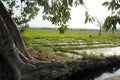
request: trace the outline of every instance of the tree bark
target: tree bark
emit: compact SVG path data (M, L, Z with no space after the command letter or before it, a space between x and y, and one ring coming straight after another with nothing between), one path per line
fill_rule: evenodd
M28 62L29 62L31 58L32 60L32 58L28 53L25 47L24 43L20 34L14 22L6 9L1 1L1 0L0 1L0 67L2 66L6 66L2 68L5 70L2 71L0 70L0 80L21 80L22 78L22 74L23 74L28 71L36 69L35 68L35 66L31 64L27 63ZM5 74L1 74L4 72L5 72ZM7 76L5 77L1 77L2 76ZM6 78L7 77L9 78Z
M1 1L1 0L0 1L0 14L4 20L4 22L5 22L8 29L11 35L11 36L13 39L16 46L20 51L20 52L24 54L24 56L25 56L30 59L32 58L27 51L22 38L20 34L18 29L17 28L15 23L12 19L8 12Z
M4 64L9 66L8 70L9 69L12 69L11 73L15 73L13 74L14 76L12 77L16 77L16 80L20 80L21 77L18 75L20 75L20 71L18 70L20 70L20 66L23 64L25 64L21 61L20 60L16 52L17 52L15 48L14 41L13 43L12 38L9 33L5 24L4 23L3 19L2 18L0 14L0 46L1 44L0 49L0 55L2 59L1 60ZM8 72L10 72L9 70ZM1 73L0 75L2 75ZM6 76L5 74L4 76ZM15 80L14 78L13 80Z
M102 27L100 26L99 32L99 36L100 36L102 31Z

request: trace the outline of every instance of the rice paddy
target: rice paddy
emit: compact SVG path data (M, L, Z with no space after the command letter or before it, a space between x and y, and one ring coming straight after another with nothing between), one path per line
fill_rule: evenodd
M44 53L51 53L62 56L66 56L74 58L80 58L84 56L92 56L96 57L99 56L103 56L106 54L101 52L98 56L97 52L93 54L92 55L88 54L89 50L95 49L108 48L115 47L119 47L120 45L120 32L116 32L113 36L112 32L102 32L102 35L100 36L98 35L98 31L96 30L69 30L64 34L59 34L58 30L47 30L39 29L35 30L32 29L28 30L24 33L23 34L24 39L26 44L28 48L31 47L32 47L38 50L39 52Z

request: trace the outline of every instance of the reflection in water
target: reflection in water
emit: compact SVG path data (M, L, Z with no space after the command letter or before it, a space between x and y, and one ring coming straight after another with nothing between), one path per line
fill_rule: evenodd
M81 53L85 52L89 54L98 54L98 55L102 53L106 56L115 55L120 55L120 47L115 47L113 48L105 48L93 49L79 50L75 50L75 52L77 52Z
M117 68L113 67L108 67L99 69L91 70L87 70L83 72L85 73L80 74L82 73L77 73L73 75L69 78L67 79L70 80L104 80L109 77L113 76L118 75L120 74L120 68L119 70L120 67L115 67Z
M103 80L112 76L120 75L120 69L117 69L119 70L112 72L114 73L107 72L102 74L102 75L98 77L97 76L95 80Z

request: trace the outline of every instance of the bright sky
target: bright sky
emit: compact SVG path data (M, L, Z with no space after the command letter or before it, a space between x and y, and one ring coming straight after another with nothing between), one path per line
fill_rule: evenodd
M85 11L86 11L84 7L82 6L81 6L74 8L74 6L71 10L71 16L73 18L69 21L68 26L69 24L68 28L88 28L93 29L97 29L100 28L96 26L96 24L89 23L85 24L84 25L85 17ZM104 21L105 17L109 15L111 14L109 13L111 12L107 11L107 8L101 5L104 1L105 1L107 0L89 0L85 0L87 7L90 13L90 15L94 16L92 17L97 17L100 21ZM30 25L30 27L49 27L53 28L54 27L58 28L59 26L52 25L50 21L49 23L46 19L46 21L42 20L42 14L41 11L37 17L36 15L36 18L29 23ZM111 1L112 0L108 0L107 1Z

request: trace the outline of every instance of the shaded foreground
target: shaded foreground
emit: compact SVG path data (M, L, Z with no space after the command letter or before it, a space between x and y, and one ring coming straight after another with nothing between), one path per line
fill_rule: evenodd
M31 71L29 71L23 74L26 74L22 77L23 79L21 80L29 80L27 79L32 80L91 80L91 79L93 80L103 72L107 70L111 72L114 67L118 67L120 66L119 62L120 64L120 57L112 57L110 58L101 59L89 58L85 58L81 61L66 62L66 63L53 62L47 63L43 62L35 64L37 67L37 68Z
M36 68L32 68L28 70L26 66L27 71L24 71L20 74L22 74L22 80L94 80L94 78L98 76L103 72L106 70L111 70L115 67L119 67L120 66L119 62L120 64L120 57L112 57L108 58L102 59L89 58L85 58L81 61L75 61L62 63L58 62L43 62L35 63ZM9 67L9 66L5 64L3 60L0 57L1 61L0 59L0 64L3 64L1 65L0 66L0 79L3 80L18 80L13 77L16 76L12 74L14 74L14 70ZM88 79L85 79L86 78Z

